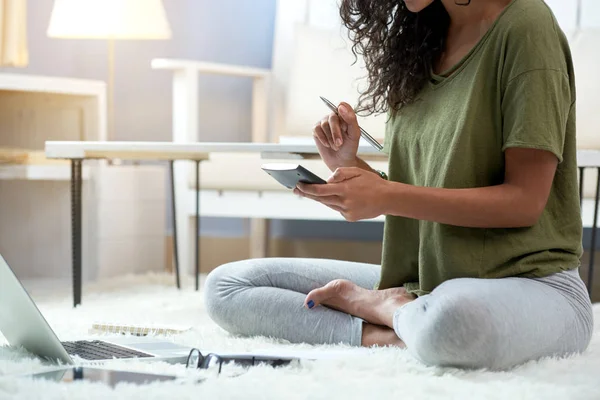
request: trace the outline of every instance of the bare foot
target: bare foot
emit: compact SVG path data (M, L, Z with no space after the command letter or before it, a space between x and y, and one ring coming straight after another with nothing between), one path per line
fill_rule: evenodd
M391 346L404 348L406 347L403 341L398 337L393 329L385 327L365 323L363 324L362 341L362 346L365 347L381 346L379 347Z
M415 296L408 294L404 288L396 288L384 290L371 290L365 289L347 280L335 280L323 287L312 291L308 294L304 304L307 308L312 309L320 305L324 305L347 313L360 318L372 324L388 327L393 329L393 316L396 309L409 302L414 300Z

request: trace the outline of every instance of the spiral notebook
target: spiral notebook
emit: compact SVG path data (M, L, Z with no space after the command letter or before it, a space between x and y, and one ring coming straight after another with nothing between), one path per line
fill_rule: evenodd
M89 333L96 333L105 334L110 333L117 334L138 336L175 335L191 330L191 327L186 326L182 326L155 324L126 324L116 323L96 322L98 323L93 323Z

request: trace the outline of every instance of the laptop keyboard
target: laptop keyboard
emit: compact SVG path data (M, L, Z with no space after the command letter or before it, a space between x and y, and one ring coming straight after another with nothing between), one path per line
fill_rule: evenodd
M101 341L77 341L75 342L64 342L62 343L67 352L71 355L75 355L87 360L109 360L115 358L119 359L130 358L145 358L154 357L152 355Z

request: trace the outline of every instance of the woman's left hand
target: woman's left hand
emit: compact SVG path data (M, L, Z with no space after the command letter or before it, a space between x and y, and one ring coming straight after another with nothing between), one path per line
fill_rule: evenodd
M386 201L386 193L390 183L375 173L356 167L338 168L328 180L326 185L310 184L299 183L294 192L297 195L317 201L340 213L348 221L353 222L375 218L383 214Z

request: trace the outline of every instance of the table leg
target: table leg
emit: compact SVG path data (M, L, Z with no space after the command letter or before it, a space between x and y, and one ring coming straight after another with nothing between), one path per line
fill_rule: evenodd
M171 185L172 205L171 211L172 211L173 237L173 243L174 265L176 277L176 284L178 289L181 289L179 266L178 244L177 235L177 216L176 205L175 184L174 161L170 161L169 164Z
M591 296L593 283L594 266L596 250L596 237L598 226L598 215L600 203L600 168L597 168L598 174L597 181L596 194L594 206L594 219L592 229L591 240L590 259L588 275L588 290Z
M74 307L81 305L82 289L82 166L83 160L79 159L75 159L71 161L71 197L72 249L72 273L73 285Z
M196 159L196 193L195 228L196 233L195 238L195 287L196 291L199 291L200 260L200 199L200 161Z

